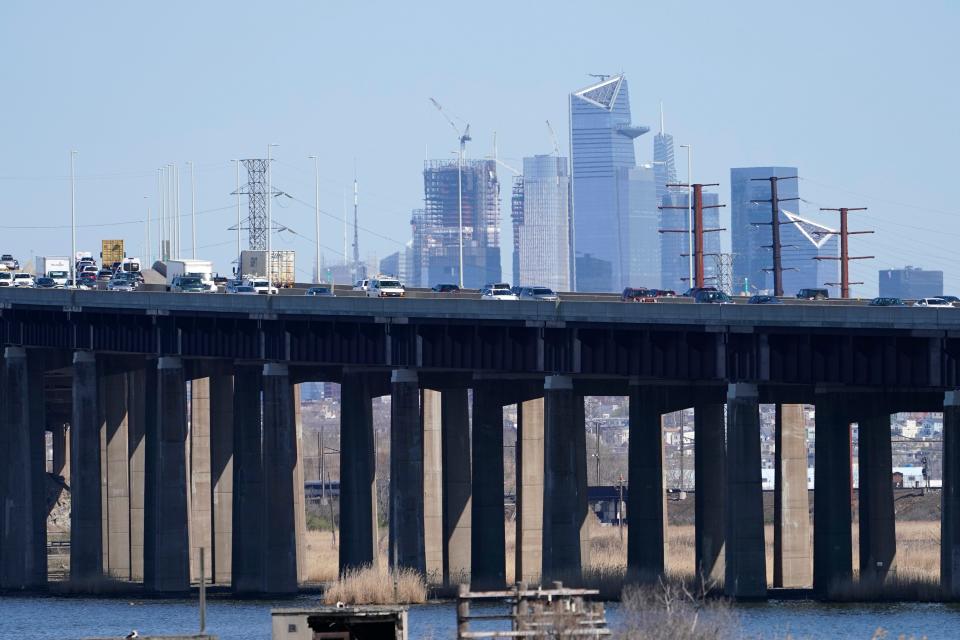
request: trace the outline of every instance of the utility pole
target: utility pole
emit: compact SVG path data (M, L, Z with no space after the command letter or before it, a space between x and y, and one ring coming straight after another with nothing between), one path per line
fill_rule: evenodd
M770 181L770 200L751 200L752 204L771 203L771 223L755 223L759 224L770 224L772 229L772 241L773 265L771 269L765 269L774 273L774 296L783 296L782 268L782 245L780 237L780 229L779 206L781 202L799 200L799 197L791 198L778 198L778 180L798 179L798 176L781 177L771 176L767 178L752 178L751 181Z
M363 279L367 274L361 272L361 267L358 234L358 183L355 165L355 174L353 186L354 204L354 215L353 222L354 230L353 247L354 279L357 280Z
M76 253L76 219L75 196L75 158L78 152L75 150L70 150L70 178L71 200L70 211L71 209L71 235L72 251L70 263L71 285L72 288L77 288L76 275L76 264L77 260Z
M596 450L595 454L596 462L596 487L601 485L600 477L601 469L601 457L600 448L601 442L600 421L594 421L594 423L596 434Z
M691 287L698 288L705 286L704 251L704 234L709 233L723 231L723 228L717 228L705 229L703 223L703 210L707 208L720 208L726 206L721 204L713 205L703 205L703 187L718 186L718 183L704 184L697 183L692 185L684 184L668 184L667 187L680 187L691 188L693 196L692 208L693 212L691 229L664 229L658 232L663 233L679 233L692 234L693 239L692 250L687 254L680 254L692 258L693 269L692 270L693 282L688 282ZM687 206L660 206L659 209L689 209L690 202Z
M316 250L315 259L316 263L315 267L316 269L315 282L319 283L321 276L321 257L320 234L320 209L319 205L320 201L319 174L319 157L315 155L310 155L308 159L314 159L315 169L315 230Z
M196 239L196 219L195 196L195 187L194 164L191 160L187 162L190 168L191 196L191 249L192 259L197 259L196 248L197 250Z
M873 230L859 231L848 231L848 211L864 211L867 207L855 208L840 207L842 208L820 208L820 211L836 211L840 213L840 220L841 224L839 232L824 232L823 235L839 235L841 248L840 257L824 256L816 256L814 260L839 260L841 265L841 283L829 282L824 284L830 286L841 285L841 298L846 299L850 297L850 284L863 284L863 282L851 282L849 278L849 260L871 259L875 256L849 256L848 235L873 234Z

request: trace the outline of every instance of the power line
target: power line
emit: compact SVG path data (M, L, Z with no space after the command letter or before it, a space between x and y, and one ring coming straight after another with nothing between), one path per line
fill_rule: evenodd
M0 229L11 230L45 230L68 229L72 226L67 224L65 225L0 225ZM97 228L143 224L145 224L145 218L140 219L102 223L77 224L77 228ZM215 208L204 210L199 210L195 213L198 215L222 211L234 208L229 206ZM191 215L187 213L178 216L182 218Z

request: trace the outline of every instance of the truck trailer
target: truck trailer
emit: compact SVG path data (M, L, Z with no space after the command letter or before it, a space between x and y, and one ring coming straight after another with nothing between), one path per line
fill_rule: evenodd
M40 256L36 262L36 272L37 276L44 276L53 279L59 286L66 286L69 278L70 270L70 258L65 256L57 256L53 257L47 256Z
M295 252L291 250L271 251L272 258L270 267L271 275L271 283L278 288L289 288L293 286L295 281ZM237 275L243 278L250 276L266 277L266 262L267 252L263 250L245 250L241 252L240 270Z
M207 260L200 260L184 259L182 260L169 260L164 263L166 268L166 290L171 292L171 287L175 279L181 276L198 276L209 292L217 292L217 287L213 279L213 269L212 262Z

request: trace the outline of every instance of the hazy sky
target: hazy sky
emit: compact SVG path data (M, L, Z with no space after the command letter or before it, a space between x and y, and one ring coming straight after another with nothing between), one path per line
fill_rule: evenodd
M471 125L470 157L491 155L495 130L501 159L519 168L523 156L552 150L544 120L551 120L568 154L567 94L592 82L587 73L627 73L635 123L656 125L659 101L665 101L667 128L677 142L694 145L694 178L720 184L721 202L729 202L729 167L760 165L797 165L801 176L802 213L831 225L836 215L816 211L821 206L869 206L850 225L878 232L852 239L852 253L878 256L853 265L853 276L868 283L854 292L875 293L878 269L910 264L945 270L948 293L960 292L955 154L960 147L960 86L958 79L960 4L953 2L541 2L109 2L44 2L5 0L0 4L0 141L0 250L20 256L66 254L70 249L68 158L77 149L77 217L82 226L78 248L96 251L100 238L123 237L143 256L146 206L156 209L156 168L180 162L182 211L189 211L188 159L196 164L199 256L212 259L225 274L234 254L234 157L265 157L267 144L275 142L274 184L310 206L289 200L274 208L275 218L308 238L280 234L273 246L296 249L301 278L310 276L313 257L313 153L320 156L323 246L328 262L342 260L342 203L356 164L361 182L361 254L384 257L409 239L410 210L421 205L423 156L447 157L456 148L455 134L427 99L431 96ZM509 188L503 188L503 264L510 265ZM637 140L638 160L651 159L652 134ZM680 152L677 172L684 178L686 157Z

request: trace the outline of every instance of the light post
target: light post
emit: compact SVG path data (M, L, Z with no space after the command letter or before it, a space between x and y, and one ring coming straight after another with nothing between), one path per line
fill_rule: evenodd
M272 157L271 159L272 148L280 145L271 143L267 147L267 164L266 168L267 174L267 227L266 231L267 237L266 275L267 283L267 291L268 295L272 293L272 196Z
M320 199L319 176L319 158L315 154L307 157L314 160L316 181L315 194L315 224L316 246L316 283L320 281L321 268L320 229L320 212L319 205Z
M236 248L237 256L237 265L235 275L235 280L240 280L243 275L241 272L242 268L241 261L241 204L240 181L240 159L230 160L236 164L236 180L237 184L235 193L237 197L237 224L236 228L237 232L237 244Z
M70 263L71 267L71 288L76 288L76 230L75 201L75 156L79 153L75 150L70 150L70 173L71 195L71 234L72 250Z
M195 191L194 164L191 160L186 162L190 169L191 195L191 229L192 251L192 257L195 261L197 259L196 248L196 226Z
M687 174L688 196L688 217L687 224L688 228L687 232L688 240L688 283L692 289L693 285L693 255L692 222L693 190L693 185L691 168L692 164L692 145L686 144L680 145L680 147L687 150Z
M151 256L150 237L151 213L149 203L149 196L143 196L143 200L147 202L146 211L145 240L145 257L148 264L152 266Z

